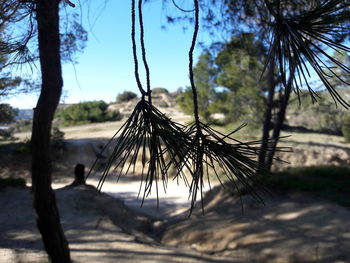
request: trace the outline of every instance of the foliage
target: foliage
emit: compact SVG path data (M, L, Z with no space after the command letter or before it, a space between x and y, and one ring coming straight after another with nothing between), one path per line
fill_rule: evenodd
M242 34L232 38L223 48L218 54L215 60L217 67L217 74L216 81L219 86L225 87L228 93L220 105L226 105L227 119L228 122L248 122L251 126L258 127L262 120L262 114L264 110L264 91L266 88L266 82L261 78L261 74L263 67L263 62L266 52L260 42L254 39L254 35L250 34Z
M213 65L214 61L211 55L207 50L199 56L198 61L196 65L193 69L194 77L194 82L196 86L198 98L198 108L200 116L206 121L209 122L210 120L210 114L209 107L214 93L215 81L214 83L215 75L215 69Z
M51 143L53 147L57 150L64 149L65 147L64 137L65 133L61 131L58 127L53 127L51 133Z
M61 131L58 127L53 127L51 137L52 140L63 140L64 138L65 133Z
M75 125L86 124L90 123L97 122L113 121L120 120L122 117L120 113L115 111L107 111L108 104L102 101L94 101L90 102L84 102L72 105L64 109L58 110L56 117L60 119L62 126L70 126Z
M17 111L8 104L0 104L0 123L9 123L13 122L15 117L17 113Z
M117 95L116 102L118 103L127 102L137 97L137 94L133 92L129 91L124 91L124 92Z
M346 166L320 166L316 167L304 167L294 168L266 177L267 182L273 187L282 191L291 191L310 192L320 197L328 199L344 206L350 207L350 199L348 198L350 194L350 168Z
M344 88L350 84L350 74L340 69L334 62L330 61L331 66L332 64L332 70L341 78L334 77L329 80L331 84L335 87L340 88ZM350 54L341 50L338 49L333 52L332 58L333 57L338 61L344 65L350 68Z
M186 87L186 89L179 92L176 98L176 102L180 107L183 112L187 114L192 114L193 112L193 97L192 92L190 87Z
M314 72L318 79L331 95L335 103L339 103L346 108L350 106L339 93L332 84L330 80L334 78L344 81L334 68L347 74L350 74L350 68L334 57L330 55L328 50L340 50L346 52L350 52L350 48L340 43L344 38L340 35L344 34L344 19L349 20L349 2L340 0L329 0L320 3L309 9L300 13L295 12L290 15L286 15L281 6L281 1L278 1L276 8L267 3L267 7L274 19L272 27L273 32L271 42L271 47L269 53L269 59L277 62L280 73L285 89L289 89L293 86L298 93L301 88L307 88L313 101L317 101L314 88L310 86L310 71Z
M200 56L196 65L193 70L194 72L194 80L196 85L198 98L198 110L201 117L207 122L211 120L210 116L212 112L210 110L210 105L213 101L215 94L214 86L215 86L214 80L215 76L215 69L213 65L213 59L211 55L208 51L204 51ZM185 113L189 114L193 114L193 97L192 92L190 87L187 87L186 89L178 94L176 100L177 103Z
M344 117L342 125L341 130L346 142L350 142L350 115L348 114L347 113Z
M20 178L13 178L9 177L7 178L0 178L0 189L2 189L6 187L25 187L26 185L26 183L24 179Z
M62 26L65 30L60 35L61 47L60 45L61 51L61 57L62 61L76 63L77 59L76 55L79 51L81 54L86 46L86 43L88 39L88 35L86 31L81 24L81 19L77 13L74 13L70 15L69 19L65 19Z
M11 139L10 140L14 139L13 135L14 131L14 128L10 127L11 128L4 129L0 129L0 138L3 140L7 140Z
M12 77L11 73L9 72L4 72L3 70L8 61L8 55L0 50L0 96L6 96L10 94L13 90L14 89L18 87L18 86L21 82L21 78L17 77L16 78ZM1 27L0 30L0 46L2 45L1 34ZM0 121L1 123L1 119L0 117Z
M6 54L9 56L9 60L6 66L11 65L21 65L28 62L32 68L34 62L39 59L39 54L36 43L38 30L34 14L36 6L34 2L28 1L22 1L9 0L5 1L0 1L0 32L6 40L0 43L0 54ZM88 39L87 32L81 25L81 18L79 14L74 12L62 12L61 17L67 16L62 21L60 31L61 46L60 46L61 60L65 62L76 63L76 54L83 51L86 43ZM21 25L14 30L12 29L19 24ZM59 7L64 8L64 4Z
M17 77L13 78L10 73L6 72L7 73L1 73L0 78L0 96L7 96L14 92L14 89L17 88L22 81L21 78ZM1 71L1 66L0 69Z
M291 101L289 105L289 109L287 113L287 122L289 126L302 127L319 132L327 133L331 134L340 135L342 134L342 128L345 116L346 116L346 109L341 108L337 108L334 104L330 95L325 92L316 92L317 96L320 97L317 103L313 103L307 94L301 93L299 100L296 94L291 97Z
M251 129L258 128L261 123L264 106L264 91L266 88L266 84L264 80L260 80L261 72L263 68L264 50L260 42L256 41L252 34L242 34L242 35L232 38L231 41L222 46L214 60L207 50L201 55L197 64L194 70L195 82L198 90L199 112L202 117L208 121L210 120L210 115L214 113L224 113L226 123L233 122L239 123L248 122ZM189 114L193 112L193 106L191 90L187 88L177 96L177 102L185 113ZM217 89L218 85L222 89Z

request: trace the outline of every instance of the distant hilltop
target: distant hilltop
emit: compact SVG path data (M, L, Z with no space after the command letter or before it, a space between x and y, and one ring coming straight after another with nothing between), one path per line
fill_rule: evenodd
M178 113L180 110L176 106L176 97L178 94L178 92L170 92L164 88L156 87L158 88L153 88L152 96L153 100L153 104L158 108L162 110L162 112L167 114ZM137 103L140 99L138 96L134 98L124 102L116 103L116 102L109 104L108 111L118 111L126 116L130 114L134 108ZM32 120L33 118L33 109L17 109L17 116L15 117L15 121L19 121ZM62 103L58 105L57 110L64 109L74 104L64 104Z
M33 118L33 109L17 109L17 114L15 118L15 121L32 120ZM59 104L57 109L61 109L69 107L69 106L73 104Z
M166 89L157 87L159 88L153 88L152 91L152 101L154 106L160 109L163 113L170 114L171 114L179 112L179 109L176 108L176 97L178 94L178 92L170 92ZM122 102L111 103L108 108L108 110L113 111L118 111L124 115L125 116L127 116L132 113L133 110L136 105L140 100L139 96Z

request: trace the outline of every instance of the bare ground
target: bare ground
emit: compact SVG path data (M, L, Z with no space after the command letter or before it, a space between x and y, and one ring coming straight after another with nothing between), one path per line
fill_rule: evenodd
M188 207L187 190L183 187L168 191L168 199L161 199L160 210L157 210L154 195L141 211L139 207L140 200L136 199L138 190L136 182L127 180L119 184L108 182L103 189L106 193L125 200L123 202L85 186L60 188L56 192L64 229L69 241L73 260L79 262L277 262L350 262L348 254L350 250L350 210L338 205L303 194L286 195L280 194L274 197L266 197L266 206L257 204L247 196L243 197L245 207L243 215L239 198L223 190L214 190L208 196L205 203L205 217L201 216L201 211L195 211L191 218L187 220L188 212L181 213ZM39 234L36 229L29 188L23 189L8 188L0 192L0 262L47 262ZM72 182L74 165L78 163L85 163L88 169L95 158L99 148L115 131L121 123L107 123L69 128L65 129L67 141L65 148L56 152L54 156L54 186L59 188ZM286 157L288 161L304 164L346 163L349 158L349 145L341 143L337 137L321 138L297 134L291 142L297 157ZM25 178L30 185L29 172L30 156L23 154L4 154L0 161L0 176L11 176ZM87 183L96 184L97 174L93 174ZM24 139L25 133L17 136Z
M70 245L71 255L74 262L193 262L208 262L216 263L232 262L228 259L214 257L195 251L161 245L154 240L156 230L152 220L134 213L125 207L122 202L107 195L98 193L93 187L85 186L78 187L68 187L57 190L56 193L62 224ZM0 243L0 262L22 263L47 262L47 257L44 252L40 236L35 226L34 214L31 208L31 198L29 189L18 189L8 188L0 193L0 204L1 208L0 227L1 238Z
M236 195L232 195L228 189L217 188L208 194L205 201L205 216L202 216L200 206L191 218L174 223L168 225L162 237L162 243L179 247L192 247L199 251L204 251L213 255L240 259L245 262L271 262L275 263L296 262L350 262L350 224L348 219L350 215L350 210L333 203L305 194L280 194L273 196L265 196L265 206L248 196L242 196L244 208L242 212L241 199Z

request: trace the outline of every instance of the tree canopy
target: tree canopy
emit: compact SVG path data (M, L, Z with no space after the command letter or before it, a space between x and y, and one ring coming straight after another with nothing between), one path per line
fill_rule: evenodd
M4 123L4 124L13 122L17 113L17 111L8 104L0 104L0 123Z

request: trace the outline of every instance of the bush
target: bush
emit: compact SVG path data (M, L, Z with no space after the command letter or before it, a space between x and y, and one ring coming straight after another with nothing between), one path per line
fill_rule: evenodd
M129 91L124 91L124 92L117 95L116 102L119 103L123 102L127 102L137 97L137 94L133 92Z
M288 106L287 119L287 125L295 127L304 127L311 130L328 134L341 135L342 131L343 122L347 115L346 110L340 107L336 107L333 100L330 95L323 92L317 92L316 96L320 97L316 104L311 102L309 94L301 94L300 99L300 103L297 95L293 94L291 96L290 102Z
M350 115L346 115L343 119L342 128L342 133L346 142L350 142Z
M51 143L53 147L57 150L64 149L65 147L64 137L65 133L61 131L58 127L54 127L52 128L51 137Z
M22 121L17 121L14 126L15 130L15 132L30 132L32 128L32 120L20 120Z
M107 112L108 104L102 101L96 101L92 102L85 102L77 104L72 105L64 109L59 110L56 116L60 119L62 126L68 126L85 124L97 122L113 121L120 120L123 116L117 111L109 112L108 110Z
M265 177L265 184L275 187L281 191L289 191L308 192L320 197L333 201L344 206L350 207L350 199L348 198L350 194L350 168L346 166L316 166L312 167L299 167L293 168Z
M64 138L65 133L61 131L58 127L53 127L51 137L52 140L63 140Z
M3 137L3 139L12 139L13 137L14 132L14 128L10 127L11 128L4 129L0 129L0 137Z

